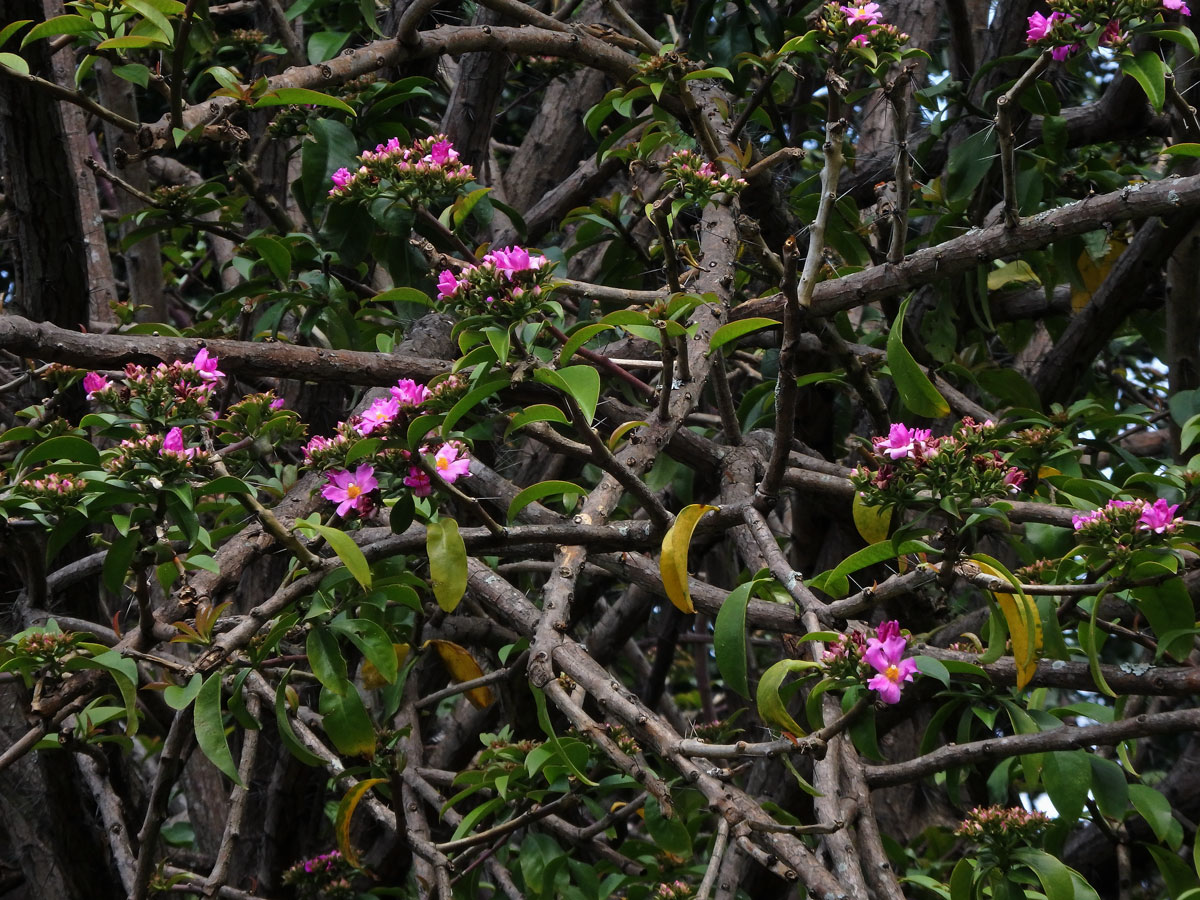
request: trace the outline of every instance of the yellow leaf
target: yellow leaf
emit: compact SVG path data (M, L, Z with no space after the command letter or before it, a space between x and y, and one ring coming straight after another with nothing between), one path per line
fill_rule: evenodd
M1107 276L1116 260L1126 248L1126 243L1118 239L1110 239L1108 253L1098 261L1093 259L1087 251L1081 252L1076 265L1085 288L1073 290L1071 298L1072 311L1077 312L1087 306L1095 292Z
M689 614L695 612L687 581L688 550L693 532L700 519L708 512L718 509L710 505L693 504L686 507L679 513L674 522L663 538L660 560L660 574L668 599L681 611Z
M1050 466L1041 466L1038 471L1037 476L1039 478L1044 478L1052 476L1062 475L1063 473L1059 470Z
M361 862L356 851L351 843L349 834L351 819L358 804L367 791L373 787L386 781L384 778L374 778L361 781L354 785L345 795L339 805L335 821L335 833L338 846L342 856L349 864L358 869L362 868Z
M1016 667L1018 690L1023 689L1036 672L1038 656L1042 646L1043 628L1036 605L1018 586L1016 594L994 592L993 597L1005 618L1012 643L1014 660ZM1015 580L1007 571L983 561L977 555L971 559L985 574L1016 584Z
M438 639L426 641L425 646L433 645L454 682L459 683L470 681L482 677L485 673L467 650L454 642ZM465 692L467 699L478 708L487 708L494 700L494 694L487 685L470 689Z
M1041 284L1040 280L1028 263L1023 260L1018 260L1006 264L988 273L987 280L987 287L989 291L995 291L1011 283L1018 283Z
M381 688L389 683L379 672L376 666L368 660L364 660L361 670L362 679L364 688L368 690L375 690ZM398 669L404 664L411 647L406 643L401 644L393 644Z
M859 533L868 544L875 544L887 538L893 513L893 509L865 505L861 493L855 492L853 497L852 514L854 522Z

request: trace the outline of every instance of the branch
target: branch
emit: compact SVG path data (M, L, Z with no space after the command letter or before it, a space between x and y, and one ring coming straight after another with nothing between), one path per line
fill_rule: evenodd
M191 358L202 348L207 347L213 356L219 356L224 370L248 377L289 377L331 383L387 386L405 377L425 381L450 370L450 362L397 354L385 354L306 347L283 344L111 334L81 334L46 323L36 323L15 315L0 316L0 347L18 355L90 369L119 369L130 363L146 365Z
M1022 734L942 747L928 754L900 763L865 767L867 784L872 788L887 787L910 782L953 767L1002 759L1024 754L1058 750L1068 750L1116 744L1126 740L1148 736L1173 734L1200 730L1200 708L1153 714L1143 714L1129 719L1091 726L1067 726L1034 734Z
M13 80L25 83L48 94L56 99L71 103L114 125L125 132L134 133L141 127L138 123L120 115L95 102L81 92L62 87L56 83L31 74L24 74L5 66L0 66L0 77L7 77Z
M1016 196L1014 147L1014 136L1012 118L1013 105L1019 100L1020 94L1032 84L1051 62L1051 48L1045 48L1032 65L1022 74L1008 91L997 99L997 109L995 120L1003 183L1003 214L1005 227L1012 228L1018 224L1018 214Z
M1171 177L1155 182L1132 184L1111 193L1097 195L1023 219L1013 229L1001 224L971 232L933 247L917 250L896 266L877 266L818 284L814 290L812 313L823 316L885 299L924 284L969 271L983 261L1014 255L1023 251L1041 248L1055 241L1097 229L1105 223L1144 219L1200 207L1200 175L1177 178ZM743 303L731 312L731 320L759 316L779 318L785 305L781 295Z

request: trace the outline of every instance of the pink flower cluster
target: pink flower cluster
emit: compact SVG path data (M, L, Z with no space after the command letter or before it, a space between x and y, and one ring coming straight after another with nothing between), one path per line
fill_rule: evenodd
M324 498L337 504L336 514L343 519L352 513L365 516L370 513L374 505L369 495L380 487L375 466L363 462L352 472L348 470L333 470L327 473L327 482L321 492ZM460 441L451 440L442 444L433 456L432 468L443 482L449 484L469 475L470 460L464 445ZM417 497L431 496L434 482L423 468L411 464L402 482ZM428 448L422 447L421 455L429 454ZM404 459L411 459L406 452L402 451Z
M536 306L548 281L550 266L547 258L517 246L511 246L488 252L477 265L468 266L456 274L448 269L441 271L437 282L438 299L471 315L503 313L508 319L518 319Z
M1038 10L1028 17L1027 44L1044 43L1051 46L1051 57L1060 62L1084 46L1076 40L1081 29L1088 30L1094 14L1086 5L1071 11L1055 9L1047 16ZM1178 12L1185 16L1191 16L1185 0L1160 0L1145 0L1132 8L1133 17L1161 12ZM1099 45L1121 48L1128 44L1129 34L1123 33L1120 19L1110 19L1105 25L1099 39ZM1061 0L1049 0L1052 6L1067 5Z
M955 834L988 844L997 841L1011 845L1014 841L1027 843L1036 839L1053 825L1053 821L1044 813L1037 811L1029 811L1019 807L1010 808L991 806L972 809Z
M181 475L198 464L206 464L209 458L207 452L199 448L185 446L182 428L172 427L165 435L147 434L122 441L115 456L105 463L105 468L114 474L128 476L140 473L161 475L172 471ZM134 425L137 430L144 431L144 426Z
M881 19L881 9L877 2L859 1L846 6L835 2L825 6L826 29L842 40L849 34L849 45L863 47L870 46L879 51L894 51L909 40L909 36L901 32L893 25L883 23Z
M1151 503L1139 499L1130 501L1110 500L1105 507L1089 511L1072 516L1072 524L1075 531L1093 537L1105 537L1114 531L1121 533L1128 530L1131 523L1133 530L1160 535L1171 533L1179 528L1183 520L1175 515L1179 508L1179 504L1168 504L1165 499L1160 498Z
M902 423L891 424L888 436L873 437L873 443L877 452L893 460L922 458L930 447L931 433L929 429L911 429ZM936 453L936 443L931 447Z
M343 167L333 173L329 196L336 199L354 196L370 197L388 194L415 200L431 200L451 194L474 179L471 167L462 162L452 144L443 134L415 141L411 146L403 146L397 138L393 138L371 150L364 150L358 157L359 165L354 169Z
M129 411L133 400L139 401L140 412L148 418L213 418L208 407L217 382L226 374L218 369L218 358L211 356L206 348L201 348L191 362L176 360L170 364L160 363L151 369L129 363L125 369L125 382L123 390L99 372L89 372L84 376L83 387L88 398L98 402L103 402L121 411Z
M466 454L466 447L460 442L451 440L443 444L434 455L433 467L437 474L445 483L450 484L460 478L469 476L470 461ZM402 482L418 497L429 496L432 492L432 482L428 474L420 467L412 466ZM428 448L422 447L420 453L425 456L428 452Z
M736 194L746 187L746 180L717 172L712 163L691 150L680 150L672 154L666 161L664 169L668 176L676 180L683 194L700 205L706 204L718 193Z
M24 481L21 486L25 491L32 495L50 499L61 499L78 497L86 488L88 480L80 478L73 478L55 473L49 473L43 478L33 479Z
M375 471L373 466L363 463L353 473L346 470L327 472L328 482L322 489L322 495L325 499L338 504L336 511L338 516L344 518L353 511L361 515L367 515L373 507L369 494L378 488L378 482L374 475Z
M875 637L867 638L867 646L862 658L878 673L868 681L867 686L878 693L883 703L894 704L900 700L902 682L912 682L914 674L918 671L914 660L902 658L907 646L907 639L901 636L898 622L894 620L879 624Z

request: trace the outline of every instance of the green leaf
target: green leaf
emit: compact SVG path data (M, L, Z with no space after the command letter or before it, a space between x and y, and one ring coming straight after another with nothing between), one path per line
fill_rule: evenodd
M1175 25L1169 28L1160 28L1143 31L1139 29L1139 33L1172 41L1187 49L1193 58L1200 58L1200 43L1190 28L1185 25Z
M128 571L134 554L139 544L140 538L139 532L133 531L128 534L114 541L105 556L102 571L102 582L105 588L115 595L120 595Z
M1163 794L1151 787L1141 784L1129 784L1129 798L1135 809L1150 826L1159 842L1165 840L1170 830L1173 819L1171 805Z
M884 561L911 553L922 553L935 552L931 546L921 541L911 540L898 543L894 541L881 541L853 553L833 569L816 576L809 582L810 586L838 598L845 596L849 591L849 581L847 576L861 569Z
M246 244L255 250L266 263L271 272L281 284L287 285L291 268L291 254L286 245L280 241L266 236L258 236L247 239Z
M1073 881L1069 869L1057 859L1042 851L1030 848L1021 848L1013 852L1014 859L1025 864L1034 871L1042 885L1047 900L1074 900L1075 894Z
M163 692L164 702L173 709L181 710L190 705L197 695L203 683L203 676L197 672L191 678L186 686L182 687L170 684Z
M357 869L364 868L350 840L350 826L353 813L366 792L377 785L388 782L386 778L372 778L360 781L350 788L339 803L335 818L335 837L342 856L350 865Z
M40 462L51 460L64 460L72 462L86 463L95 466L100 466L100 454L90 441L70 435L63 435L45 441L29 450L20 460L21 466L28 466Z
M173 42L174 28L170 22L163 13L152 4L143 0L123 0L124 5L137 11L152 25L161 33L163 41L169 45Z
M780 691L784 678L794 672L814 668L819 668L819 664L808 661L792 659L785 659L773 664L762 676L757 687L756 700L759 715L764 721L796 736L804 736L806 732L792 717L788 712Z
M747 664L747 637L745 624L748 602L760 579L740 585L732 591L723 602L715 621L713 638L715 658L718 668L728 687L744 697L750 698Z
M912 658L918 670L923 674L936 679L942 683L945 687L950 687L950 673L946 666L940 661L935 658L919 655Z
M1190 157L1200 157L1200 143L1180 143L1170 146L1161 148L1158 152L1164 155ZM1192 433L1190 439L1181 441L1185 449L1191 442L1195 440L1195 433ZM1190 425L1199 420L1200 416L1195 416L1190 419L1188 424Z
M950 880L950 900L971 900L975 873L975 861L964 857L958 861L953 870Z
M323 765L323 760L313 753L300 742L293 729L287 713L286 685L292 670L289 668L282 677L276 692L275 703L275 713L278 732L285 746L294 757L306 766L319 767Z
M542 690L530 683L530 687L534 698L538 721L543 731L547 736L559 758L570 771L583 783L590 787L598 787L597 783L589 779L578 767L574 761L564 748L560 739L554 730L549 717L546 698Z
M601 323L595 323L582 326L573 331L559 353L559 365L566 365L574 354L586 343L597 335L606 331L612 330L614 326Z
M856 490L853 495L852 508L852 518L861 537L869 544L875 544L887 539L893 514L893 509L874 506L868 506L864 501L863 495Z
M341 692L322 687L320 698L320 711L323 718L323 727L339 753L349 756L360 756L369 759L374 755L376 747L376 736L374 727L355 686L347 681L341 687Z
M139 681L136 662L123 656L115 650L105 650L94 655L88 662L89 667L103 669L111 675L119 690L125 707L126 723L125 733L130 736L136 733L138 725L136 705L136 687Z
M600 377L595 369L587 365L577 365L556 370L546 369L537 369L534 374L535 380L555 386L573 398L581 409L586 420L582 425L590 425L594 418L600 390Z
M536 404L528 407L512 417L505 431L505 438L518 428L530 423L546 421L564 424L569 424L569 418L562 410L555 406L548 404Z
M335 637L320 626L314 626L308 633L306 640L306 655L313 674L326 689L337 692L344 690L347 683L347 665Z
M732 75L728 69L723 67L711 67L687 73L680 81L685 82L692 80L707 78L721 78L731 82L734 80Z
M29 75L30 71L27 62L21 57L13 53L7 52L0 52L0 66L16 72L23 75Z
M683 859L690 859L693 855L693 847L690 833L686 825L677 818L668 818L664 816L657 800L651 797L646 803L644 809L644 820L646 828L653 842L654 846Z
M0 47L3 47L11 37L23 27L33 22L33 19L21 19L10 23L0 30Z
M339 617L330 624L332 628L349 639L375 668L386 683L394 684L398 673L398 662L395 648L391 639L382 626L368 619L344 619Z
M689 614L695 612L688 584L688 552L693 532L698 522L706 513L716 510L716 506L693 504L682 509L663 538L659 564L660 574L668 599L682 612Z
M235 766L226 735L222 712L221 695L221 672L213 672L204 683L197 694L193 709L194 727L198 746L207 758L224 774L240 787L245 787L240 780Z
M572 494L577 495L587 495L588 489L571 482L551 480L535 484L519 492L510 503L507 513L507 521L513 522L518 513L531 503L538 501L548 496Z
M725 324L718 328L710 340L710 351L715 351L726 344L752 332L781 325L777 320L763 317L752 317Z
M431 582L439 607L448 613L455 610L465 594L467 582L467 558L466 549L455 519L444 518L427 526L426 546L430 565Z
M495 395L503 388L507 387L510 382L509 374L498 374L486 378L477 386L471 390L458 401L454 405L446 415L442 425L442 434L447 435L464 415L485 399Z
M313 90L302 88L281 88L264 94L253 104L254 108L290 105L303 105L320 106L334 108L352 115L356 115L355 111L343 101L335 97Z
M1124 769L1114 761L1093 755L1088 753L1088 761L1092 770L1091 781L1091 790L1100 811L1106 817L1119 820L1123 818L1129 805L1129 787Z
M1123 56L1118 59L1121 70L1135 79L1142 87L1150 104L1157 113L1162 113L1166 95L1166 86L1165 81L1166 67L1157 53L1149 50L1144 50L1133 56Z
M1078 821L1092 784L1092 768L1086 750L1049 752L1044 755L1042 777L1043 783L1062 821Z
M887 363L898 392L905 406L916 415L933 419L944 417L951 411L948 404L903 344L903 324L910 297L902 303L887 340Z
M90 19L77 15L60 15L40 23L30 30L21 41L20 47L23 48L31 42L42 38L65 34L79 35L84 34L98 34L98 30Z
M311 530L323 537L355 579L366 590L370 590L372 578L369 565L361 550L347 533L337 528L304 521L296 521L296 527L305 530Z

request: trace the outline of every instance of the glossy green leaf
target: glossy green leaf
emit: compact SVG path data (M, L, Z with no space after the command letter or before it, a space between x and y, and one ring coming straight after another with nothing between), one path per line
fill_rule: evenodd
M449 613L455 610L465 594L467 582L467 558L466 549L456 521L450 518L444 518L427 526L426 547L430 565L431 585L440 608Z
M70 435L63 435L45 441L30 449L20 460L21 465L27 466L40 462L52 460L63 460L100 466L100 453L90 441Z
M715 659L719 670L727 686L744 697L750 698L747 662L747 652L746 613L749 601L756 587L761 582L757 580L740 585L731 592L724 601L715 620L713 638Z
M770 327L778 327L781 323L774 319L762 317L752 317L728 323L718 328L710 340L710 350L714 351L728 343L750 333Z
M288 717L287 690L287 681L291 672L290 668L282 677L276 692L275 703L275 715L277 728L281 739L284 745L295 758L305 765L313 767L323 766L323 760L312 752L299 741Z
M1013 859L1030 867L1034 871L1042 885L1047 900L1074 900L1075 896L1074 884L1069 869L1056 858L1043 851L1031 848L1021 848L1013 852Z
M193 709L194 728L198 746L204 754L222 773L239 786L244 787L239 777L226 736L221 701L221 684L222 672L211 673L197 693Z
M339 753L350 756L358 756L370 759L374 754L376 747L376 733L370 717L355 686L347 681L337 691L323 687L320 696L320 712L323 717L323 728Z
M1173 816L1170 803L1162 793L1146 785L1134 783L1129 785L1129 798L1134 808L1150 826L1159 841L1165 840L1171 827Z
M310 629L306 638L306 655L313 675L327 688L336 692L343 690L347 684L347 665L336 639L329 631L318 625Z
M569 417L558 407L548 404L534 404L512 416L505 432L506 438L515 430L525 425L536 422L551 422L563 424L569 424Z
M1135 55L1118 57L1121 70L1135 79L1143 89L1150 104L1157 113L1162 112L1166 96L1166 67L1158 53L1150 50L1143 50Z
M869 566L910 553L924 553L935 552L931 546L921 541L910 540L902 542L884 541L869 546L853 553L833 569L816 576L809 581L810 586L838 598L845 596L849 591L849 575Z
M178 710L184 709L191 704L199 692L204 680L201 674L195 673L185 686L168 685L163 692L164 702L173 709Z
M919 416L935 419L948 415L950 411L949 405L903 344L903 325L910 297L902 303L887 340L887 363L901 400L910 411Z
M296 528L313 531L325 539L328 544L358 583L365 589L369 590L372 582L370 568L365 556L349 534L337 528L304 521L297 521Z
M352 115L356 115L355 111L342 100L320 92L303 88L281 88L264 94L252 105L256 108L287 105L320 106L334 108Z
M531 503L538 501L550 496L577 495L584 495L588 494L588 489L572 482L552 480L538 483L524 489L517 494L510 503L507 513L507 520L512 523L518 514Z
M16 54L9 52L0 52L0 66L23 75L30 75L29 65L23 58Z
M1092 768L1086 750L1049 752L1043 755L1042 781L1059 816L1067 821L1078 821L1092 785Z
M98 33L95 25L87 18L77 15L60 15L39 23L24 36L19 47L23 48L31 42L43 38L66 34L77 35Z
M288 285L291 267L291 253L283 242L267 236L257 236L247 239L246 244L255 250L267 265L272 274L281 284Z
M398 662L393 642L384 629L378 624L368 619L344 619L340 617L331 622L331 627L352 642L363 655L375 668L379 676L388 684L394 683L398 673Z
M600 380L598 372L589 365L575 365L556 370L546 369L537 369L534 374L535 380L555 386L572 397L579 406L586 420L585 425L590 425L594 418L600 390Z
M767 723L799 737L804 736L806 732L791 716L780 693L784 679L790 674L810 669L819 668L819 664L805 660L785 659L774 664L764 672L759 682L756 694L757 709L760 717Z

